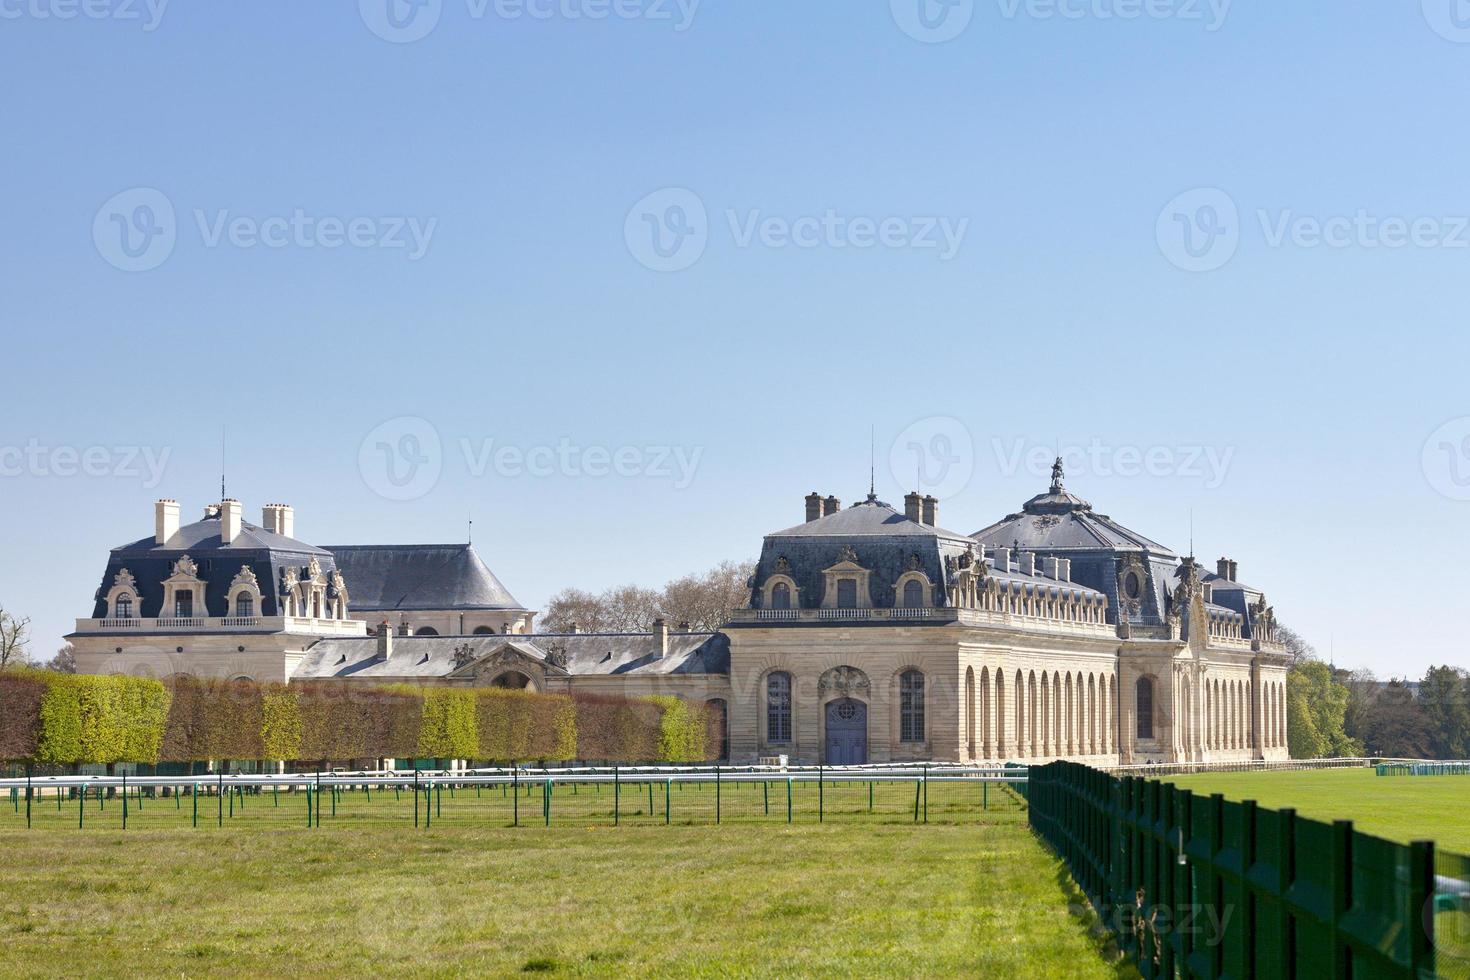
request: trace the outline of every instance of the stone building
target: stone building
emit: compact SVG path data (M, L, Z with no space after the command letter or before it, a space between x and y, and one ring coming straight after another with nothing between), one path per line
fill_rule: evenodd
M943 529L935 498L909 494L901 512L872 495L850 508L815 493L806 498L803 523L765 536L747 604L718 634L654 624L652 632L630 634L534 634L535 614L516 601L470 546L311 546L295 539L292 509L270 504L259 527L243 523L236 500L209 507L200 522L180 528L174 501L158 503L155 536L113 550L90 617L71 636L82 671L304 680L496 686L578 694L671 695L711 704L726 718L727 756L735 762L780 755L811 763L1076 759L1104 763L1286 759L1285 650L1275 640L1273 611L1260 591L1238 581L1236 562L1222 558L1214 572L1114 522L1065 489L1059 461L1050 488L992 526L970 535Z

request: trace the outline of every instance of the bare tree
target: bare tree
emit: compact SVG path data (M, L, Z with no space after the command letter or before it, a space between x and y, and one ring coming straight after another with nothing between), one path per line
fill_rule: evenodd
M754 563L726 561L703 574L686 576L668 583L664 589L660 604L665 618L672 624L688 623L696 631L713 631L722 628L729 620L734 611L747 606L749 598L749 581L754 572Z
M544 632L557 633L567 633L575 629L585 632L602 632L608 629L609 616L602 597L576 588L565 588L551 597L539 625Z
M73 674L77 673L77 666L74 646L70 643L65 643L50 660L43 665L43 669L63 673Z
M611 589L603 595L608 617L608 629L613 632L635 633L648 631L661 612L660 606L661 596L657 591L634 585L626 585Z
M754 563L727 561L704 573L686 576L670 582L660 591L634 585L617 586L597 594L569 587L553 595L541 620L541 628L547 632L569 632L573 626L584 632L647 632L656 618L663 618L671 627L687 623L693 630L712 631L724 627L735 610L745 607L749 599L749 580L754 571Z
M26 647L29 634L30 621L29 617L17 618L0 606L0 669L12 666L20 666L29 663Z
M1307 641L1296 631L1285 625L1278 625L1276 629L1276 639L1285 646L1293 663L1305 660L1314 660L1318 658L1315 647Z

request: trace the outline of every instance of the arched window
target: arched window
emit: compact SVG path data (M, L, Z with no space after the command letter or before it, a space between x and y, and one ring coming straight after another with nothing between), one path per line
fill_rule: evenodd
M791 606L791 589L785 582L778 582L773 587L771 593L771 605L773 609L782 610L789 610Z
M917 670L907 670L900 676L900 742L924 742L925 735L924 675Z
M133 618L133 597L127 594L123 594L118 597L115 602L115 618L122 619L129 619Z
M903 606L907 608L919 608L923 606L923 590L922 583L915 579L911 579L904 584L903 599Z
M493 627L481 625L483 626L476 627L473 631L473 635L490 635L494 633Z
M837 608L850 609L857 607L856 579L844 578L837 581Z
M415 635L420 636L435 636L439 635L438 631L431 627L422 627L415 631Z
M783 672L769 674L767 685L767 743L789 743L792 739L792 684L790 675Z
M1154 690L1152 678L1142 677L1136 683L1135 692L1137 717L1136 734L1139 739L1154 739Z
M254 616L254 597L248 593L242 592L236 596L234 616L238 618L246 618Z

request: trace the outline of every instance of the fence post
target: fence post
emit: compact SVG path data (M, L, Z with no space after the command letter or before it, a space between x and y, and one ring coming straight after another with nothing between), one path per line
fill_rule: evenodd
M671 789L673 782L673 778L669 777L666 781L665 818L666 826L671 823L670 805L671 803Z
M513 800L513 826L519 827L518 807L519 794L518 790L519 786L518 774L519 772L518 763L513 761L513 790L512 794Z
M721 769L718 763L715 767L716 779L716 819L717 825L721 823Z
M922 785L923 801L923 822L927 825L927 776L928 766L926 763L923 768L923 781Z
M545 826L550 827L551 811L552 787L552 781L549 777L543 784L543 800L544 822Z
M1352 821L1335 820L1332 833L1331 906L1332 949L1329 960L1335 977L1348 977L1351 961L1348 947L1342 938L1341 925L1351 903L1352 851L1354 828Z
M82 784L80 788L79 799L79 817L78 824L79 830L83 829L84 823L85 796L86 792L86 785Z
M194 783L191 794L192 800L192 826L197 829L198 825L198 809L199 783Z
M614 797L615 795L614 806L615 826L620 826L620 773L618 765L614 765Z
M221 829L223 825L224 792L223 787L223 771L218 774L218 825Z
M769 781L762 780L764 807L764 813L767 817L769 814Z
M420 797L419 786L419 771L415 763L414 774L414 825L416 829L419 825L419 801Z
M824 823L824 765L819 763L819 823Z
M33 797L31 763L26 763L26 814L27 828L30 829L32 825L32 795Z
M793 816L792 795L793 777L788 774L787 785L787 798L788 824L792 824Z
M122 809L122 828L126 832L129 812L127 790L126 773L122 773L122 792L123 802Z
M1410 966L1417 976L1437 976L1434 933L1435 915L1435 845L1433 841L1419 840L1410 843L1410 869L1408 915L1410 925Z

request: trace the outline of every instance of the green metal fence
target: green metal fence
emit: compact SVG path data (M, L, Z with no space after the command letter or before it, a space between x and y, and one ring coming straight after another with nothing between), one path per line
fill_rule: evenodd
M1470 762L1420 762L1416 763L1402 763L1380 764L1375 767L1376 775L1381 776L1432 776L1455 775L1470 775Z
M1199 796L1169 784L1137 777L1116 777L1075 763L1059 762L1030 769L1029 815L1034 830L1056 850L1145 977L1425 978L1470 976L1470 930L1465 929L1470 860L1436 853L1431 841L1403 845L1356 832L1349 821L1328 824L1299 817L1293 809L1269 810L1249 801L1229 802L1220 795Z

